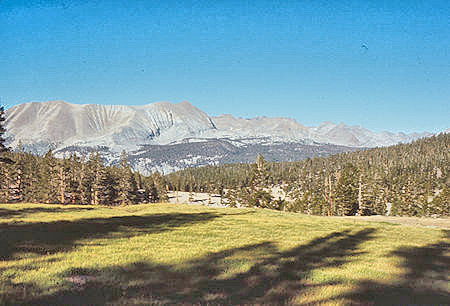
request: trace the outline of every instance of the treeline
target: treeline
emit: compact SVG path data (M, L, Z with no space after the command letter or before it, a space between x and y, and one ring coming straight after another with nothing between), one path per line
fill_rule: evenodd
M126 155L123 151L119 164L115 166L104 166L98 153L91 153L87 158L74 155L63 159L55 158L50 151L42 157L23 152L12 152L4 151L2 155L2 162L0 162L0 202L4 203L13 202L30 202L68 204L115 205L123 205L137 203L149 203L165 201L167 196L164 177L157 173L147 176L132 171L126 160Z
M167 175L168 182L172 189L184 191L204 191L225 194L231 203L238 202L246 206L258 206L321 215L362 215L385 214L404 216L450 216L449 176L450 158L450 137L447 133L427 138L421 139L412 143L334 155L326 158L313 158L298 162L267 163L260 159L253 165L227 165L188 169ZM283 201L271 195L270 190L274 186L281 186L291 201Z

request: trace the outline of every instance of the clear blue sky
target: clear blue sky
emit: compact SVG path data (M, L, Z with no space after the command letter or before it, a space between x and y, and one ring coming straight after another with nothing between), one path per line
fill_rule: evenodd
M58 1L46 0L36 1L0 0L0 101L8 106L24 102L61 99L72 103L122 104L137 105L160 101L178 102L187 100L211 115L230 113L236 116L251 117L263 115L291 117L306 125L317 125L327 120L363 126L376 131L438 131L450 127L450 1L379 0L355 1L264 1L222 0L200 1L106 1L98 0Z

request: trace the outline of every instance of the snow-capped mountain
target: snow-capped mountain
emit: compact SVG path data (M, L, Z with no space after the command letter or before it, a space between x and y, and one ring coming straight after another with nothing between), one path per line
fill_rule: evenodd
M36 102L21 104L6 110L6 127L11 139L11 146L15 147L20 140L23 145L27 146L39 143L40 147L57 148L69 146L106 146L116 151L137 149L139 144L163 144L195 136L207 130L215 130L214 124L207 115L187 102L175 104L163 102L140 106L104 105L81 105L71 104L61 101L53 101L41 103Z
M335 124L331 122L324 122L319 127L311 127L309 137L318 142L323 142L356 147L374 147L394 145L400 143L408 143L420 138L432 136L434 134L428 133L412 133L408 134L402 133L393 133L385 131L378 133L373 132L360 126L348 126L342 123L338 124Z
M176 104L161 102L138 106L110 105L80 105L59 101L23 103L6 110L7 141L12 148L16 148L20 142L25 150L41 154L52 148L57 155L62 155L72 152L83 154L93 149L101 151L105 161L113 163L117 160L119 151L126 150L129 154L134 168L146 172L154 170L171 171L191 166L229 162L247 161L260 152L265 152L274 160L293 160L316 155L325 155L360 148L391 145L401 142L406 142L432 135L428 133L417 134L389 133L390 132L375 133L359 126L350 126L326 122L317 127L305 127L293 119L260 117L249 119L236 118L230 115L211 117L186 101Z

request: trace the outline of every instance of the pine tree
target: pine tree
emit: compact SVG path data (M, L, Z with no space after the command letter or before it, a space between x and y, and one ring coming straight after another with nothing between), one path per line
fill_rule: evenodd
M238 199L237 191L234 189L228 189L227 191L226 189L225 195L226 203L227 203L229 207L237 207Z
M96 154L92 153L90 154L88 163L87 167L89 184L89 200L91 205L100 205L100 198L103 191L103 184L104 171L100 156L98 152Z
M269 174L268 165L261 154L258 154L255 160L255 162L251 167L249 188L243 188L247 191L241 193L241 201L250 207L256 207L271 208L272 204L273 198L270 193L263 189L268 188Z
M307 214L311 214L312 212L309 208L309 206L311 202L311 193L309 192L305 192L300 196L298 196L294 202L289 206L288 210L294 212L299 212Z
M66 186L67 182L66 173L66 161L64 160L60 160L59 159L57 168L58 176L58 193L59 203L61 204L65 204L66 202Z
M139 200L138 191L138 183L137 183L135 174L132 171L130 167L128 167L128 174L129 184L128 197L128 201L134 204L136 204L140 202Z
M70 196L69 201L72 204L79 203L83 203L81 200L81 196L79 192L80 188L80 172L81 164L79 158L75 154L71 154L67 160L64 161L66 166L65 170L66 186L66 190L69 196Z
M6 163L0 163L0 202L8 203L10 201L11 195L11 188L14 181L13 178L13 169L14 169L11 163L4 162ZM10 160L10 154L4 154L3 157L6 160Z
M248 205L250 207L257 207L266 208L277 209L279 208L276 204L278 203L273 203L273 199L272 195L268 192L264 190L260 189L262 190L257 190L249 194Z
M24 162L22 183L23 201L28 202L38 202L38 194L37 190L38 182L37 184L38 178L39 168L35 166L39 164L39 158L29 153L23 153L24 157Z
M430 215L449 216L450 216L450 189L448 186L444 186L444 188L440 191L438 195L434 197L430 204Z
M118 178L116 174L118 168L114 167L107 167L105 170L104 177L103 175L102 185L104 186L103 195L101 199L100 203L104 205L113 205L116 203L118 196Z
M90 184L90 179L88 173L88 168L87 163L84 156L82 156L80 160L80 166L75 171L78 175L78 181L76 185L76 195L80 202L80 203L85 204L89 204Z
M131 180L130 176L131 172L128 163L127 159L127 155L125 151L122 151L119 163L119 166L116 173L118 177L117 196L117 200L120 205L125 205L130 203L129 195L131 191L131 186L130 182Z
M149 176L151 177L144 178L143 181L143 187L145 191L146 197L145 196L145 201L149 203L155 203L159 201L160 199L158 190L157 185L153 176Z
M359 172L357 168L351 163L347 163L343 169L341 173L337 184L336 191L336 205L338 209L338 215L355 215L359 208L358 205L358 182Z
M331 175L327 175L329 176L325 176L324 187L324 192L323 196L325 201L327 204L327 215L329 216L333 215L334 210L333 203L333 192Z
M58 203L59 186L58 177L58 163L51 150L49 150L40 161L38 165L38 175L36 187L37 196L37 200L46 203Z
M27 183L26 155L26 154L22 152L20 144L17 153L16 151L14 158L15 164L13 168L13 180L15 181L17 202L23 202L25 198L25 191Z
M6 148L4 134L6 131L5 126L4 128L5 116L5 111L3 106L0 106L0 153L3 152L7 151L7 146Z
M157 200L154 201L156 202L158 201L163 202L167 202L168 200L168 195L167 193L169 189L169 185L164 176L163 176L158 172L151 174L151 177L156 188L157 192Z
M9 150L10 149L6 147L5 141L4 134L6 130L4 126L5 118L5 112L3 106L0 106L0 166L3 164L12 164L13 162L11 156L5 155Z
M255 160L255 163L252 165L250 177L250 186L254 188L255 189L261 189L267 187L268 187L268 183L269 175L268 165L261 154L258 154Z

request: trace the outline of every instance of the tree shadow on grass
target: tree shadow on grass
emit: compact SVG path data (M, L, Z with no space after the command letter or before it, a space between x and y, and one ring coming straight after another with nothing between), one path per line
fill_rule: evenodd
M179 265L163 265L138 262L125 266L114 266L99 270L72 269L60 276L70 280L53 295L39 295L38 291L34 298L30 297L26 302L35 305L63 304L67 305L76 304L202 304L287 304L304 290L312 286L327 286L337 284L338 281L328 280L318 284L310 281L313 271L339 267L353 260L354 256L362 253L358 250L361 244L373 238L375 229L366 229L353 233L349 231L335 232L286 251L279 251L274 243L268 242L260 243L210 254L201 258ZM84 277L85 283L72 281L80 278ZM248 270L241 268L247 266Z
M196 223L206 222L220 216L213 213L168 213L164 214L155 214L140 216L119 216L104 218L97 218L83 219L72 221L64 221L33 223L18 223L0 224L0 260L8 260L18 253L32 253L42 255L69 251L81 243L77 240L90 238L91 239L102 238L109 236L117 238L128 237L144 234L161 232Z
M384 283L368 280L360 282L355 290L344 297L358 304L367 305L450 305L450 299L449 274L450 272L450 231L443 230L443 237L441 241L437 243L433 243L422 247L402 247L390 253L389 256L394 256L402 259L400 266L405 272L398 276L396 282L392 283ZM322 304L326 302L332 302L333 299L317 301L317 304Z
M57 213L76 212L80 212L88 210L93 210L93 207L63 207L65 208L57 207L33 207L29 208L13 209L8 209L0 208L0 218L8 218L15 217L20 218L25 216L29 214L42 213ZM9 204L4 204L7 205Z

